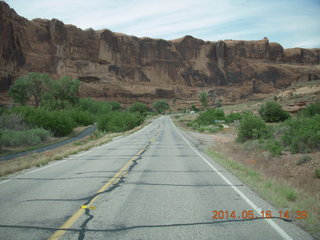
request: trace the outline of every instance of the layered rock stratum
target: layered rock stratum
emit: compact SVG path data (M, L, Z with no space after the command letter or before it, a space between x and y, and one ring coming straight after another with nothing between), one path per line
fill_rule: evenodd
M168 41L162 39L140 38L112 32L107 30L80 29L72 25L67 25L58 20L35 19L31 21L20 16L4 2L0 1L0 87L1 95L5 96L10 86L16 78L29 72L38 72L47 73L56 78L66 75L81 80L81 95L87 97L103 100L117 100L125 104L139 101L150 103L157 99L174 99L187 104L197 100L200 91L207 91L212 98L218 98L226 102L245 98L258 94L267 94L295 83L316 80L320 79L320 49L304 49L300 48L284 49L280 44L271 42L266 38L256 41L225 40L213 42L205 41L189 36L174 40Z

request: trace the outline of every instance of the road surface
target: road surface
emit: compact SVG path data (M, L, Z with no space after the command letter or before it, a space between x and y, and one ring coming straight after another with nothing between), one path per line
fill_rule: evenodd
M110 143L50 164L41 168L34 168L12 175L6 180L0 181L0 239L122 239L242 239L311 239L309 235L293 224L280 219L261 219L258 211L276 211L241 182L194 147L182 132L175 127L169 117L164 116L157 119L139 131L129 136L120 138ZM234 213L232 217L217 219L212 219L214 211ZM248 220L248 213L253 213L256 218Z

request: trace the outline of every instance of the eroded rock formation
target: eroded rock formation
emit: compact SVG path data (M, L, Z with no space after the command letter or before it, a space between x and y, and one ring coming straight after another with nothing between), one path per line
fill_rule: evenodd
M286 87L294 82L316 80L320 78L320 49L283 49L280 44L270 42L267 38L257 41L243 41L227 40L215 42L208 42L188 36L176 40L166 41L161 39L139 38L116 33L106 30L95 31L91 29L83 30L71 25L67 25L56 19L49 20L41 19L28 20L20 16L4 2L0 2L0 88L1 94L6 92L14 80L18 77L29 72L47 72L55 78L66 75L82 80L81 94L99 99L118 100L124 103L130 103L134 101L143 101L149 103L158 98L190 100L197 100L198 92L203 90L220 93L219 98L226 101L235 100L259 93L269 93L278 88Z

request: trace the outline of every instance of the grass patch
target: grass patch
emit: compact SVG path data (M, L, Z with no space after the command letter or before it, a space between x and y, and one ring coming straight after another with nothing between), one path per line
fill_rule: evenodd
M0 136L0 143L2 147L15 147L28 146L37 145L47 140L51 137L51 133L48 131L44 129L40 128L35 128L37 129L20 130L16 130L6 129L0 131L1 135Z
M312 234L320 234L320 204L319 206L320 196L316 194L311 196L299 190L293 188L284 183L279 182L275 179L271 179L248 167L230 158L228 158L217 152L212 149L208 149L207 154L220 164L229 170L243 182L259 193L262 197L271 203L271 204L280 209L282 208L291 211L298 211L306 210L309 215L305 220L297 220L296 223L303 228ZM320 169L318 169L319 178L320 176Z

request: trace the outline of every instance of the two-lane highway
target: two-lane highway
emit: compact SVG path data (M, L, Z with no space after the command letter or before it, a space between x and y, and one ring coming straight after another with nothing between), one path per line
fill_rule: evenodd
M259 212L264 210L277 211L223 168L191 145L183 133L175 127L169 117L161 117L139 131L131 135L93 149L50 164L44 167L21 172L0 183L0 239L146 239L311 239L309 235L289 222L279 219L245 219L244 213L251 211L259 218ZM212 219L214 210L234 212L237 216L221 219Z

